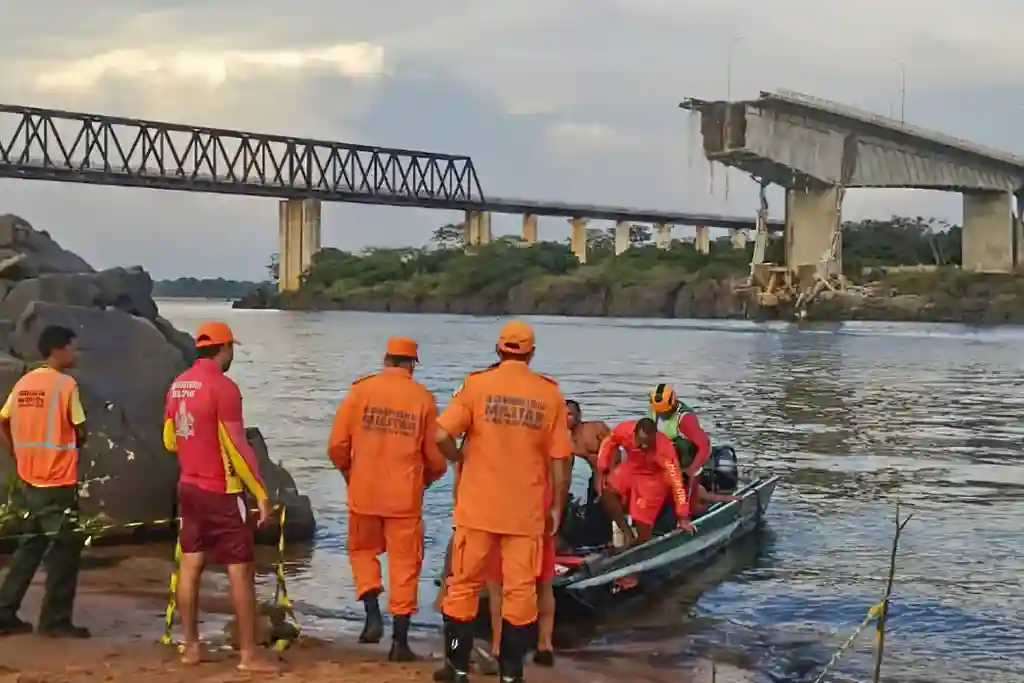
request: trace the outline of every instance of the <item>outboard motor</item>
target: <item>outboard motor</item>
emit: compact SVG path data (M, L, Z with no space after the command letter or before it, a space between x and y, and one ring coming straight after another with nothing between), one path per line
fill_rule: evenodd
M739 477L738 459L734 448L729 445L712 446L710 457L702 469L701 478L701 483L709 492L724 493L732 493L739 488Z

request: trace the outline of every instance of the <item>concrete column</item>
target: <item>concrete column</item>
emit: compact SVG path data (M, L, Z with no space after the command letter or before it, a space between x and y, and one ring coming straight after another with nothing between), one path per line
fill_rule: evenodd
M492 229L491 222L492 214L489 212L480 212L479 217L479 231L480 235L479 244L484 245L489 244L492 240Z
M586 264L587 260L586 229L588 220L584 218L574 218L569 220L571 227L571 249L577 258L580 264Z
M832 186L820 189L786 189L786 264L793 273L801 266L815 265L820 276L824 277L841 272L841 236L837 251L836 258L828 263L824 262L831 248L834 233L841 217L837 216L839 189Z
M491 241L491 224L490 220L491 216L490 212L468 211L465 214L464 228L465 232L464 239L466 246L477 246L487 244Z
M310 267L313 255L321 249L321 201L314 199L284 200L279 202L279 292L298 291L302 276Z
M962 264L963 270L981 272L1010 272L1014 267L1014 233L1013 200L1012 194L1007 192L972 192L963 194L963 233Z
M671 239L672 225L668 224L655 224L653 229L655 244L657 248L665 250L669 249L671 245Z
M695 244L695 248L698 253L706 255L710 252L710 237L709 228L706 226L696 226Z
M746 230L734 229L730 229L730 240L732 248L737 250L741 250L745 249L748 241L748 234Z
M523 240L526 245L532 245L537 243L538 239L538 223L537 216L533 214L523 214L522 236Z
M631 225L625 221L617 221L614 229L615 245L615 254L619 255L630 249L630 229Z

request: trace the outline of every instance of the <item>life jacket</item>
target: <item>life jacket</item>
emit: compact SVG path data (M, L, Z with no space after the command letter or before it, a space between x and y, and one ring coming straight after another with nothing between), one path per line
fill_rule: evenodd
M691 408L680 401L674 414L668 419L659 417L653 410L649 408L648 417L655 421L658 431L667 437L672 441L678 455L681 467L686 468L697 454L696 446L679 432L679 420L686 415L693 412Z

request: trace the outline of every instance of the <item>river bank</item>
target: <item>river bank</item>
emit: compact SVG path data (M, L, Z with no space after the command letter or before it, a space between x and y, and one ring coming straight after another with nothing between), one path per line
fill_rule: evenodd
M610 281L600 273L581 270L564 275L535 277L504 291L483 290L472 294L453 294L425 288L416 282L396 282L336 292L310 287L282 294L262 289L235 302L234 308L325 311L334 310L377 312L488 315L554 315L558 316L775 320L792 318L792 310L785 307L764 307L744 285L745 277L703 277L698 274L673 273L664 268L624 282ZM951 269L942 271L893 273L844 292L824 292L808 308L808 319L827 322L868 321L985 324L1024 324L1024 277L1017 274L970 274Z
M30 634L0 638L0 683L225 683L252 679L236 670L237 656L224 643L231 612L224 576L207 572L202 597L201 629L209 660L198 667L181 666L174 648L157 644L162 629L171 561L150 547L135 555L109 549L91 550L80 578L75 621L91 629L94 638L82 641L53 640ZM429 680L440 661L440 640L435 633L422 631L414 635L414 648L424 656L423 661L409 665L386 663L387 641L377 646L358 646L351 634L331 634L312 628L312 635L303 635L283 656L288 670L272 679L284 682L324 683L344 680L353 683L393 683ZM626 657L595 657L563 661L553 670L529 670L530 680L539 683L588 683L614 680L613 672L630 670ZM680 671L652 670L633 679L659 683L664 680L703 683L711 680L710 662L698 659ZM38 614L44 577L39 575L28 593L21 614L30 621ZM750 674L727 664L717 664L716 679L721 683L744 683L751 680Z

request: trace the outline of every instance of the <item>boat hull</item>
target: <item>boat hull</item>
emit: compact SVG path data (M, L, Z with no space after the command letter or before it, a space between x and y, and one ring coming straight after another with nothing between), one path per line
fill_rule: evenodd
M587 621L626 610L689 573L706 566L721 552L732 546L762 525L779 477L774 476L752 481L735 492L738 501L717 504L694 522L696 529L693 533L676 530L621 553L610 555L595 554L586 558L582 566L575 570L559 567L564 572L554 578L553 585L556 601L556 619L559 626L572 622ZM487 638L490 631L487 600L483 598L477 624L478 636Z

